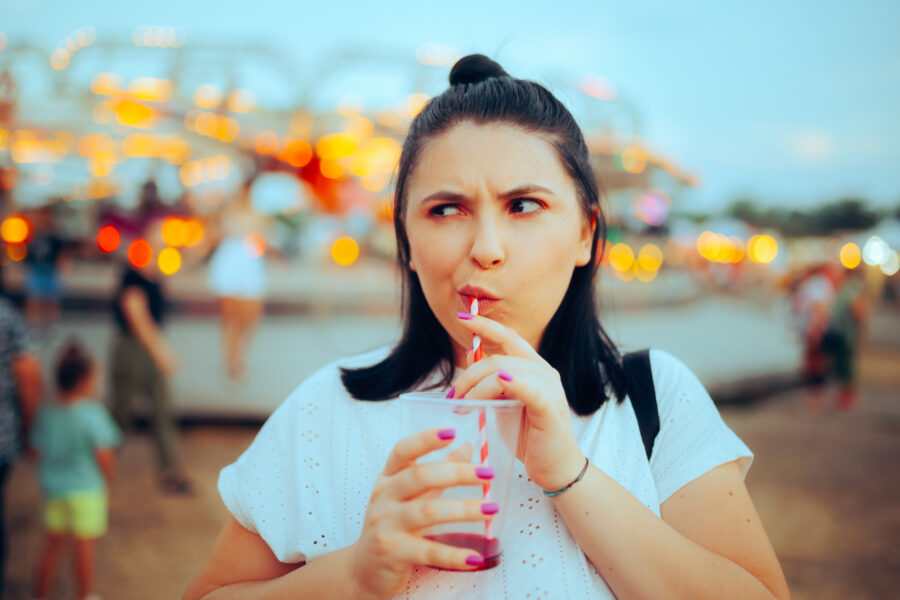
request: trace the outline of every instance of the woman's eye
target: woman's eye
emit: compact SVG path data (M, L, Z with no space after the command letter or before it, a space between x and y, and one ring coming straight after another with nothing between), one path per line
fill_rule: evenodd
M441 217L446 217L455 215L460 214L460 210L458 206L451 204L444 204L433 207L429 212L430 215Z
M525 198L512 200L510 207L510 212L519 214L535 212L540 210L543 208L543 204L537 200Z

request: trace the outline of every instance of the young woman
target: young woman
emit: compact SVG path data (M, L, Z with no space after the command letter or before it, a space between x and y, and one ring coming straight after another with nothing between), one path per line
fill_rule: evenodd
M786 582L742 480L753 455L722 421L703 386L681 362L660 350L650 354L661 427L648 462L627 390L621 356L599 325L594 295L597 252L605 236L596 187L583 137L571 114L543 86L509 77L500 66L480 54L461 59L450 72L451 88L432 100L413 121L400 160L394 210L400 266L404 275L404 334L396 347L336 362L311 377L275 412L240 459L222 471L218 485L230 515L205 565L185 594L185 599L303 598L788 598ZM451 387L449 396L477 398L516 397L527 407L522 461L516 463L507 519L517 524L497 568L475 572L483 558L470 551L426 540L418 532L434 523L485 519L480 503L435 498L435 492L455 485L480 485L474 464L447 461L417 464L417 458L449 444L434 428L399 440L399 404L391 400L404 390ZM485 359L471 365L467 353L474 332L482 336ZM468 296L478 296L483 311L475 318L468 314Z
M242 185L235 203L224 208L219 217L219 241L210 262L209 273L209 284L220 303L222 323L223 361L227 375L232 379L241 379L245 373L246 356L255 332L264 311L264 300L266 287L265 250L263 241L268 227L268 219L253 209L250 197L251 180Z

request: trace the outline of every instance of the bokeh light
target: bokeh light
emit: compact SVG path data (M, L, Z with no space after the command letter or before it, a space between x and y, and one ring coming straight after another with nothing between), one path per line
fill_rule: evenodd
M128 259L131 265L139 269L148 265L152 260L153 252L151 246L146 240L138 239L131 243L128 250Z
M663 262L663 253L661 249L654 244L646 244L639 251L637 262L641 270L654 273L659 270Z
M896 274L900 269L900 257L897 252L893 250L889 250L888 256L882 263L880 267L883 274L890 277Z
M24 217L18 216L12 216L5 219L0 226L0 236L7 244L19 244L25 242L28 238L30 234L30 224Z
M172 275L180 270L182 263L182 257L178 250L171 247L166 247L159 253L158 260L158 265L161 272L166 275Z
M865 263L871 266L881 266L888 258L890 249L883 239L878 236L870 236L866 242L862 251L862 258Z
M345 132L323 136L316 144L315 150L317 155L324 160L334 160L351 156L356 152L359 146L359 138L356 134Z
M119 231L113 225L104 225L99 231L97 237L97 245L100 250L106 253L114 252L120 246L121 238Z
M335 160L321 160L319 166L320 172L325 177L329 179L338 179L344 175L344 168Z
M161 233L163 240L168 246L176 247L181 247L187 245L189 232L187 224L185 220L179 217L169 217L164 220L161 229Z
M345 266L349 265L355 262L359 256L359 244L351 237L344 236L339 238L332 244L331 251L332 258L338 265Z
M279 157L292 166L297 168L302 167L309 163L313 155L313 150L310 144L303 140L288 140L284 148Z
M640 148L630 147L623 151L621 155L621 161L623 169L629 173L638 174L642 172L645 169L647 161L645 153Z
M185 220L186 233L185 246L189 247L193 247L199 244L203 240L204 234L204 227L202 222L198 219L194 218Z
M17 262L22 261L27 255L27 246L23 243L13 243L6 246L7 255L12 261Z
M854 269L861 263L861 252L858 246L852 242L848 242L841 247L839 256L841 264L848 269Z
M610 251L609 261L615 269L620 272L628 271L632 266L635 260L634 253L630 246L624 243L619 243L614 245Z
M751 237L748 243L748 254L751 260L758 263L765 264L771 263L776 258L778 251L778 247L777 243L771 236L765 235L756 235Z

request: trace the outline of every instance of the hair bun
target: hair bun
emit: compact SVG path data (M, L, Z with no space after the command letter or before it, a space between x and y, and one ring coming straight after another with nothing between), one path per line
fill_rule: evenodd
M493 77L509 77L508 73L496 62L482 54L472 54L459 59L454 65L450 72L449 79L451 86L460 84L477 83Z

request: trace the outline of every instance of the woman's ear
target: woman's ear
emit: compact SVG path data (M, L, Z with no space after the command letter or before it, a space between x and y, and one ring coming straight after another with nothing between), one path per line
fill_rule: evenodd
M597 219L592 216L582 229L579 241L579 248L576 260L576 266L583 266L588 264L591 260L591 251L593 243L593 238L597 223Z

